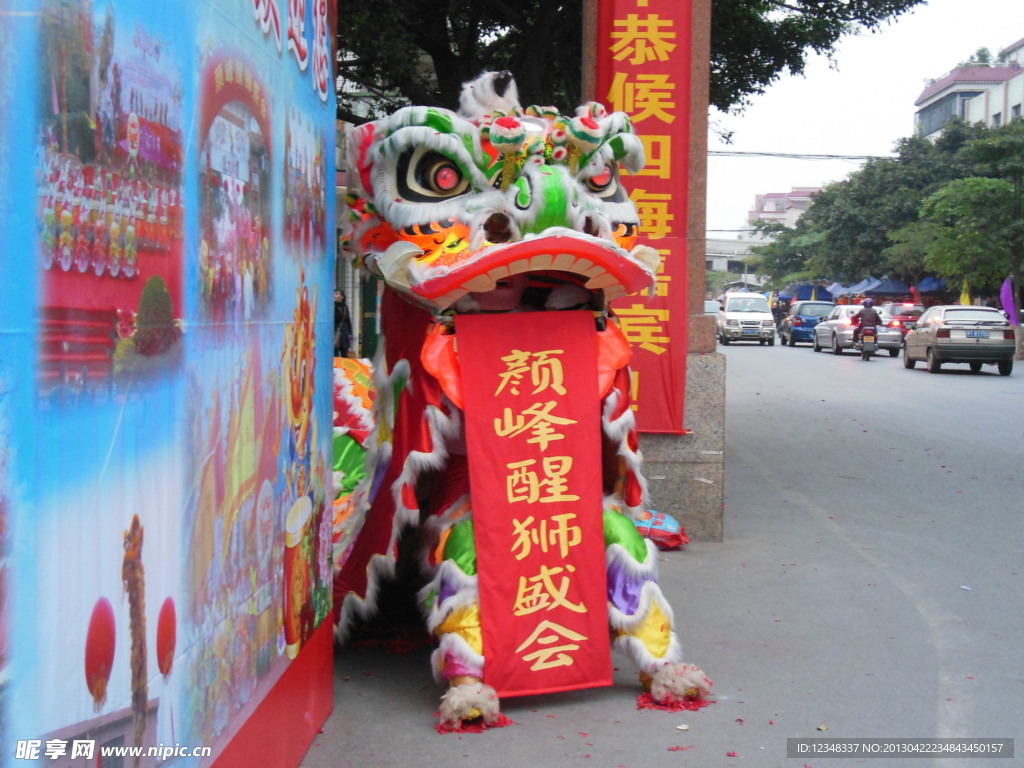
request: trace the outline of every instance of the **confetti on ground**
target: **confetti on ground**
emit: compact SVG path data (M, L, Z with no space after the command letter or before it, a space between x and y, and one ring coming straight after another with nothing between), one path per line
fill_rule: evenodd
M694 748L694 746L677 746L669 747L667 751L684 751L689 750Z
M670 704L662 704L655 701L650 693L646 692L637 697L637 709L654 709L673 712L685 710L690 711L695 711L714 703L714 701L698 698L689 698Z
M739 757L739 756L738 752L732 751L727 753L727 756L732 757Z
M481 733L489 728L496 728L510 726L516 723L502 713L494 723L489 724L485 723L482 717L467 721L463 721L456 725L438 723L436 727L437 732L442 734L453 733Z

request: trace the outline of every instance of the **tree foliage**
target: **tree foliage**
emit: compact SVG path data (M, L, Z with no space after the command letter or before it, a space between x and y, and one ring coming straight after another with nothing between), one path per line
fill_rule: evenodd
M573 107L581 101L582 20L584 0L443 0L376 0L371 3L339 3L339 75L355 88L340 93L338 115L356 122L408 104L456 107L461 84L487 69L508 69L515 73L523 102ZM809 54L829 54L841 37L864 30L875 31L924 0L714 0L712 9L710 103L721 111L737 110L785 73L802 74Z
M1013 184L1005 179L972 177L951 182L923 202L922 211L924 222L930 226L931 240L925 242L928 265L938 273L959 283L965 280L971 285L996 286L1002 283L1011 270L1011 245L1007 233L1014 228L1013 216L1015 205Z
M966 280L977 291L994 295L1008 275L1019 293L1024 245L1024 121L1018 120L994 129L957 121L949 123L936 141L914 138L901 139L896 158L870 161L847 179L825 187L793 228L775 225L763 229L775 239L756 251L756 271L777 287L798 279L822 279L855 282L869 276L890 276L913 284L930 275L945 278L949 284L959 286Z
M924 0L735 0L714 0L712 10L711 51L711 105L724 112L744 106L751 96L760 94L784 73L798 75L803 73L808 55L813 54L829 55L842 37L861 31L876 31Z
M792 233L785 232L776 241L774 259L789 266L791 272L846 282L856 282L869 275L884 275L914 283L933 271L927 263L928 226L920 225L922 202L949 182L973 174L973 161L961 152L966 145L986 135L985 128L956 121L948 125L943 135L935 142L919 138L905 138L896 143L897 157L871 160L844 180L830 185L816 196ZM786 276L759 268L758 273L777 280Z
M339 73L342 79L356 85L358 92L338 94L340 116L359 122L360 109L368 106L371 117L411 103L456 108L462 84L487 69L513 71L524 103L576 105L581 100L582 0L528 0L516 4L494 0L378 0L372 3L339 3Z

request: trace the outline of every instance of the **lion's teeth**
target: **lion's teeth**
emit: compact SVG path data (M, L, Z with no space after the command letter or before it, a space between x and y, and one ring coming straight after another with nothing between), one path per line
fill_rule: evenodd
M495 287L496 283L495 279L489 274L482 274L466 282L463 286L470 292L487 292L491 290Z
M573 254L565 253L561 253L555 257L551 265L550 269L558 271L569 271L576 262L576 258Z
M547 270L550 269L554 261L554 256L551 254L539 254L541 255L534 256L531 261L531 269L537 271Z
M588 290L595 290L607 288L617 284L618 282L614 275L604 272L603 273L593 278L586 283L585 286Z

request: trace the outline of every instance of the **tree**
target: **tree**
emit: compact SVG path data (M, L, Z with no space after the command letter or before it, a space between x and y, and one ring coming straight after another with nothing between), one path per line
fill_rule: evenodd
M1022 263L1024 259L1024 122L1015 120L965 145L959 154L973 164L978 175L950 182L926 200L922 208L922 217L939 227L929 250L929 262L944 277L961 277L979 285L999 286L1009 275L1014 296L1020 300ZM1016 329L1017 359L1024 359L1024 336L1018 322Z
M922 239L928 228L918 226L922 201L949 181L972 174L972 160L961 154L961 150L972 141L985 135L985 128L956 121L947 126L941 138L934 142L919 138L905 138L897 142L897 157L872 160L845 180L829 185L816 196L794 230L781 232L771 247L758 248L758 273L777 279L827 279L855 282L869 275L887 275L914 283L931 272L926 262L927 254Z
M755 225L755 229L763 236L772 238L771 242L753 247L753 256L748 262L759 276L767 278L769 287L780 289L792 282L817 278L821 276L814 274L808 269L808 262L823 237L822 233L809 230L802 218L791 228L778 222L761 221Z
M808 55L812 53L829 55L842 37L863 30L874 31L919 4L921 0L738 0L715 0L713 4L711 28L711 104L722 112L744 107L751 96L760 94L784 73L798 75L803 73Z
M969 59L958 64L956 68L969 67L989 67L993 66L993 57L991 51L986 47L982 47L977 50Z
M368 4L339 3L339 75L359 90L339 93L339 117L358 123L366 120L356 105L368 108L370 118L408 104L456 107L461 84L487 69L509 69L515 73L523 102L571 107L580 102L581 78L583 0L523 0L514 4L499 0L377 0ZM723 111L742 109L751 96L761 93L784 73L802 74L808 54L829 54L841 37L863 30L874 31L924 0L714 0L711 25L711 105Z
M365 101L364 93L372 94L369 105L371 118L411 103L457 108L461 85L486 69L514 71L523 103L575 105L581 100L581 62L583 0L529 0L514 4L496 0L449 0L443 4L431 0L381 0L375 3L339 5L339 75L362 88L362 94L339 93L339 116L354 122L363 122L354 102Z

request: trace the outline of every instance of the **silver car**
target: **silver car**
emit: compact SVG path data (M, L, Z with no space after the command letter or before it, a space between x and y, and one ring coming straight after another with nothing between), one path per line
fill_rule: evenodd
M972 372L979 372L983 364L996 364L1000 375L1007 376L1012 372L1015 347L1014 331L1005 314L998 308L957 305L939 305L927 309L906 334L903 358L905 368L912 369L918 360L924 360L930 373L939 373L942 363L968 363Z
M815 326L812 341L814 351L819 352L826 348L836 355L841 355L844 350L853 348L853 332L855 327L852 321L853 316L864 307L857 305L837 305ZM882 321L878 328L878 349L886 349L891 357L898 356L901 348L902 334L898 328L892 326L893 317L883 308L876 308Z

